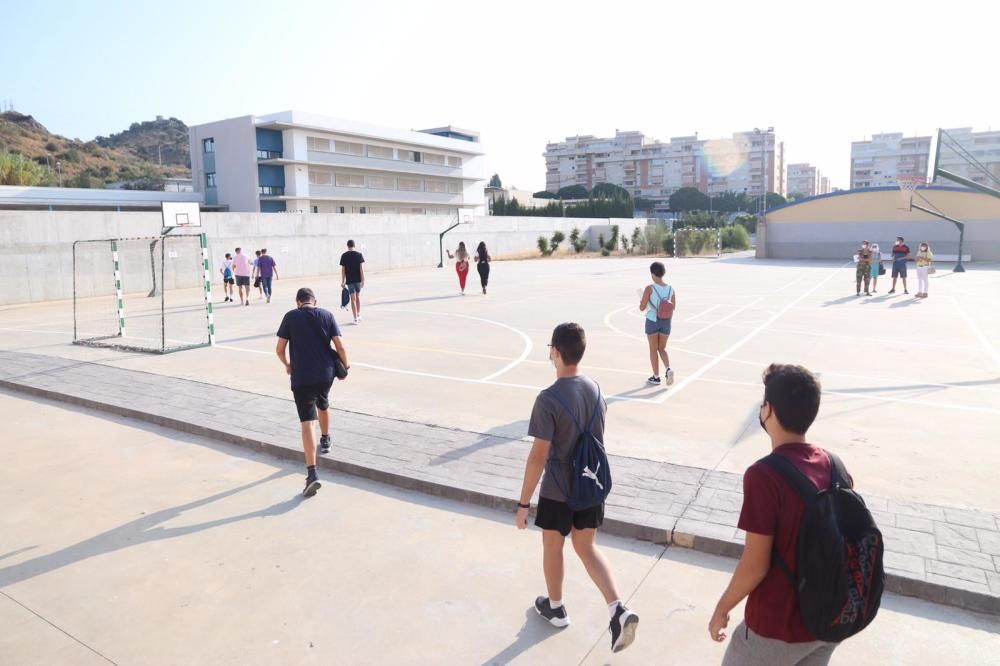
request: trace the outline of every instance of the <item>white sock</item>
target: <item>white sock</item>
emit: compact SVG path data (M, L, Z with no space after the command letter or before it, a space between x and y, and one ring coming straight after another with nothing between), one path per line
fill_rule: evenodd
M554 610L559 608L563 606L563 602L550 599L549 602L550 608Z
M622 605L620 600L616 600L608 605L609 615L613 619L619 605Z

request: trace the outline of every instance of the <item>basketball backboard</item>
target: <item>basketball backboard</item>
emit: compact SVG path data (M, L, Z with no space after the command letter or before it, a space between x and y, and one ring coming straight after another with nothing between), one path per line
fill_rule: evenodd
M160 203L162 204L162 212L163 228L164 232L170 229L180 227L201 227L200 206L198 202L171 202L165 201Z

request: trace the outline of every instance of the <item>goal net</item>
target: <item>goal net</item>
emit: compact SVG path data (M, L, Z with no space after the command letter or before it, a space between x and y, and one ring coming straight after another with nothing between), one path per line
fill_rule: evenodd
M140 238L76 241L73 246L73 290L74 344L144 352L165 353L214 344L214 325L211 301L211 285L207 255L207 244L205 236L188 234Z
M674 231L674 256L679 258L686 257L717 257L721 255L721 229L715 228L704 229L694 228L679 228Z

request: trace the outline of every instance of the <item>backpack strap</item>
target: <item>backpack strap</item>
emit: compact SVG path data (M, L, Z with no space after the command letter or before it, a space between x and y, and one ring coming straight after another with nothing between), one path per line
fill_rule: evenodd
M580 432L581 436L585 432L591 432L597 414L600 408L602 398L600 386L598 384L598 396L593 415L586 431L582 427L581 423L573 412L559 396L553 391L546 389L543 391L555 399L569 415ZM551 466L556 459L550 455L546 462L546 469L552 476L555 481L558 488L568 500L570 496L570 494L560 481L559 476Z
M831 462L831 488L839 482L841 488L847 489L851 488L850 476L842 460L835 454L824 449Z
M759 461L774 469L790 484L808 507L815 501L815 497L818 491L817 487L792 463L788 459L773 452Z

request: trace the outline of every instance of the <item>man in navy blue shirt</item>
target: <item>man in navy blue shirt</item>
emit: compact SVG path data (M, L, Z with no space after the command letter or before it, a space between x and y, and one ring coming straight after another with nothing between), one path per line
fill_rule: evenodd
M307 476L303 496L308 497L315 495L321 485L316 474L316 452L315 421L319 421L321 430L320 453L328 453L331 445L329 433L328 395L335 376L333 351L330 346L331 340L344 366L349 367L347 353L341 337L341 332L331 312L317 307L315 295L310 288L300 288L296 295L297 308L285 314L277 332L276 353L291 379L291 387L301 423L301 433L307 471ZM290 363L285 351L290 342Z
M893 259L891 276L892 278L892 285L889 294L895 293L897 279L901 277L902 279L904 294L909 294L907 287L907 268L906 261L910 258L910 249L905 243L903 237L897 237L895 244L892 249L892 255Z

